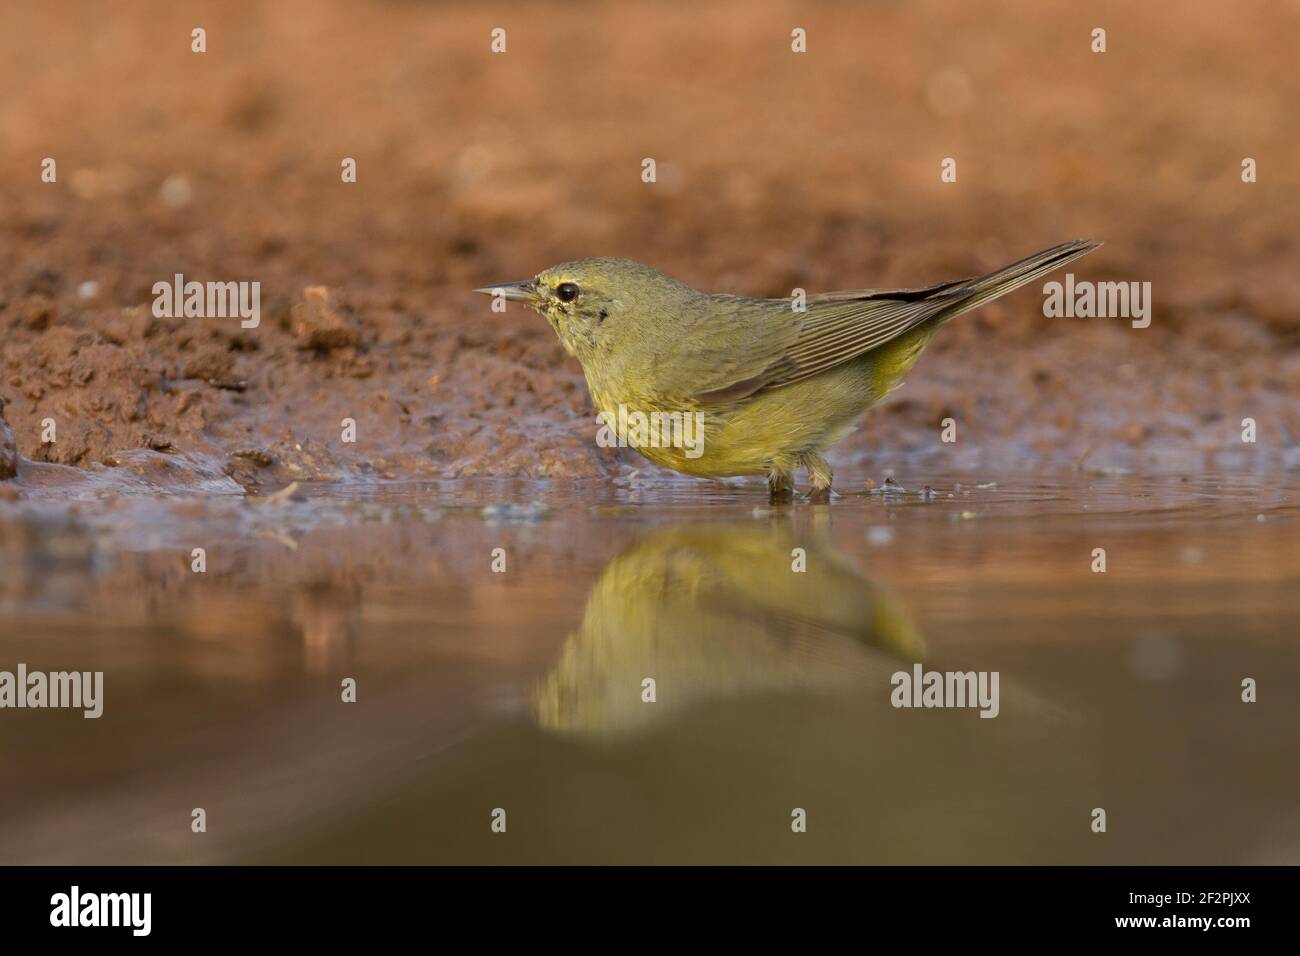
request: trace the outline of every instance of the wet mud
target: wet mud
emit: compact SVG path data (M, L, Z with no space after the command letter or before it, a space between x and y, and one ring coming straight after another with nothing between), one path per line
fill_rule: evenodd
M1134 467L1295 467L1300 428L1300 291L1294 223L1300 187L1291 114L1299 80L1287 45L1297 12L1277 5L1225 24L1217 4L1185 3L1177 10L1108 10L1111 51L1088 51L1089 18L1067 4L1014 3L979 12L943 4L832 5L811 12L763 2L665 10L656 4L523 5L492 14L471 4L377 3L166 5L120 22L83 17L78 2L20 5L0 39L4 153L0 157L0 396L22 457L82 469L204 483L214 471L253 491L297 479L482 477L595 478L655 470L631 452L600 449L583 377L540 318L515 306L502 315L468 291L587 254L629 255L706 290L785 297L792 290L916 285L981 272L1074 235L1107 242L1076 269L1081 278L1152 283L1152 326L1137 330L1121 319L1044 319L1040 293L1026 289L944 329L910 377L832 457L880 473L905 454L963 468L1040 461ZM151 287L179 273L193 281L260 281L262 321L249 330L236 319L155 317ZM508 17L508 53L488 53L489 17ZM184 41L200 12L212 49L195 55ZM808 54L788 51L792 17L810 32ZM961 428L957 448L939 446L939 423L951 416ZM564 37L584 36L583 69L574 69ZM958 182L940 183L939 161L958 158ZM1240 181L1243 155L1259 162L1259 182ZM640 181L643 157L658 160L658 182ZM1244 417L1258 422L1258 442L1242 447ZM57 159L57 182L40 181L42 158ZM341 182L342 158L357 159L357 182ZM343 419L357 422L356 443L342 441Z

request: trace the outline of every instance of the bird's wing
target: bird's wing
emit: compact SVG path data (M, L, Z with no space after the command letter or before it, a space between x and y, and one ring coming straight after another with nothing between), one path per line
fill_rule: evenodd
M669 405L719 405L741 400L766 386L773 379L792 372L795 366L784 354L796 343L804 316L793 312L788 301L751 299L725 295L701 297L701 302L682 318L685 322L652 347L646 379L657 382Z
M768 381L764 387L774 388L802 380L859 357L904 335L970 294L967 279L926 289L871 291L850 298L851 293L833 293L811 300L797 339L785 354L792 367Z
M862 290L826 293L808 298L806 312L794 312L788 300L729 300L736 304L727 325L730 334L702 338L703 349L694 355L694 368L709 369L690 398L701 406L730 403L763 390L790 385L855 359L894 340L930 320L945 321L1022 286L1095 249L1099 243L1075 239L1049 248L983 276L956 280L914 289ZM694 349L697 343L693 336L680 347ZM745 347L737 350L734 341L744 337ZM737 337L736 328L746 329L746 335Z
M945 290L964 290L962 281L914 290L864 290L829 293L809 298L806 312L794 312L788 300L749 300L737 307L737 313L706 324L716 333L699 335L699 324L689 339L694 366L704 372L695 381L696 389L689 397L697 404L708 406L733 402L767 389L788 385L846 362L901 336L954 302L954 297ZM736 329L746 330L739 337Z

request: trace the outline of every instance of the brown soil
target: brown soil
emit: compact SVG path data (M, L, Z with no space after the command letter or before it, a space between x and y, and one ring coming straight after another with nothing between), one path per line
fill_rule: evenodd
M470 288L526 276L563 259L605 253L642 259L699 288L750 294L923 283L979 272L1076 235L1107 242L1073 270L1083 278L1152 282L1155 320L1140 331L1117 319L1044 319L1038 292L1026 289L946 329L908 381L836 454L837 460L879 463L883 455L975 453L977 459L1166 465L1300 463L1300 285L1294 233L1300 186L1294 105L1300 95L1294 52L1300 9L1275 3L1235 17L1208 1L1149 8L1028 0L991 6L930 2L859 5L598 3L496 5L387 2L145 4L108 16L94 3L13 4L0 37L0 395L21 456L83 468L120 466L144 477L226 473L245 486L323 475L601 477L643 465L634 455L598 449L586 385L541 318L517 309L498 316ZM195 281L260 281L262 325L245 331L236 319L155 319L151 287L178 272ZM958 420L958 446L937 444L940 419ZM1107 28L1109 53L1089 52L1092 27ZM790 30L807 29L809 53L790 53ZM958 182L940 183L939 162L958 158ZM489 32L507 28L508 53L489 52ZM1242 418L1257 419L1258 444L1240 442ZM658 160L658 183L641 182L641 159ZM190 52L193 27L206 28L208 53ZM1258 160L1259 183L1240 180L1245 156ZM342 158L357 159L358 182L341 182ZM357 421L357 443L341 442L342 419ZM41 182L43 158L57 160L57 182ZM55 420L57 441L42 442L44 419ZM0 427L0 478L10 442Z

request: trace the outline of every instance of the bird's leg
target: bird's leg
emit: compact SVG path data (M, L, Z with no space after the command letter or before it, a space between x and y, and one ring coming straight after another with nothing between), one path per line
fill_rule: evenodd
M768 475L771 503L786 503L792 500L794 492L794 477L793 470L782 470L772 469Z
M803 463L807 469L810 484L809 497L813 503L826 503L830 500L833 477L832 468L822 455L815 453L807 453L802 456Z

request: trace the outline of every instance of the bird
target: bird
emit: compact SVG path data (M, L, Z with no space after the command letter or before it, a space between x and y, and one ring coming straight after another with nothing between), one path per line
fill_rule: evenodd
M924 641L904 606L888 587L865 577L835 547L825 529L795 530L785 523L764 525L711 523L663 528L645 534L608 563L589 593L582 619L548 673L533 689L533 712L540 725L550 732L614 739L630 735L710 700L805 692L859 694L878 688L883 701L899 663L926 660ZM643 680L652 674L664 695L653 708L645 706ZM791 553L797 546L814 574L791 574Z
M1078 238L1051 247L989 273L916 288L846 290L783 299L700 292L640 262L616 257L592 257L561 263L528 279L479 288L472 291L526 304L549 322L567 353L579 361L600 421L617 425L620 438L655 464L702 478L765 475L772 502L789 502L794 496L796 470L807 470L810 500L824 503L832 494L833 472L824 453L854 428L862 413L899 386L937 330L950 321L1045 275L1094 250L1102 243ZM625 427L627 422L652 422L680 429L667 437ZM693 443L687 433L696 422L701 433Z

